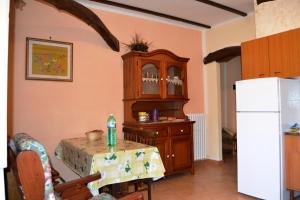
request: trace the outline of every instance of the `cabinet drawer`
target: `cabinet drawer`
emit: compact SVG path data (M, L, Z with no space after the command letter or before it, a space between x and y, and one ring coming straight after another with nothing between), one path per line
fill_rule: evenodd
M170 127L171 133L171 135L184 135L191 134L191 129L189 125L175 125Z
M143 129L156 132L157 137L167 137L168 135L168 127L146 127Z

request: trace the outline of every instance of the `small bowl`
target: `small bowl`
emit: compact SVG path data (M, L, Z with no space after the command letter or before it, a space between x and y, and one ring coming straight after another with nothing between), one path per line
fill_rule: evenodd
M87 138L88 138L89 141L95 141L100 139L102 134L105 133L101 130L92 130L94 131L89 131L85 133Z

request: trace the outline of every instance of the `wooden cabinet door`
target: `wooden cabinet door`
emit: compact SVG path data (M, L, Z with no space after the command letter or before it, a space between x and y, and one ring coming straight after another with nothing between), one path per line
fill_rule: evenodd
M289 73L287 68L289 59L288 56L284 56L284 55L288 55L289 50L288 41L288 36L287 32L283 32L285 33L280 33L269 37L269 47L270 67L270 76L279 77L288 77Z
M135 95L139 98L162 98L162 70L161 61L159 60L145 58L141 58L139 59L138 60L138 73L136 77L137 77L137 95Z
M144 127L145 130L148 130L156 132L156 145L155 145L158 149L165 168L166 170L166 174L170 172L171 172L172 169L170 161L170 144L168 128L167 126L147 126L149 127Z
M300 191L300 141L300 137L296 136L286 135L285 138L285 180L286 188L293 190Z
M167 98L187 98L187 85L186 83L187 81L186 76L187 78L186 64L184 63L172 61L166 61L166 64L164 72L164 97Z
M242 43L241 47L242 63L242 78L245 79L260 78L269 76L269 65L268 38L266 37L264 38L257 39L250 41L249 41Z
M297 29L289 31L270 36L269 39L269 47L270 67L270 75L278 77L293 77L300 76L300 29Z
M175 172L183 169L188 168L192 166L193 159L192 150L192 137L189 135L183 135L181 136L175 136L171 138L171 150L172 154L171 155L173 171Z
M155 145L158 149L162 160L166 171L165 173L167 174L171 172L172 171L172 167L170 161L170 142L169 138L165 137L158 137L156 140L156 145Z

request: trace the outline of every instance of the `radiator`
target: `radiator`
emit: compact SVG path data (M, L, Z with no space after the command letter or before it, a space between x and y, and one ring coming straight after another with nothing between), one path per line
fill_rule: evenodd
M201 113L189 113L191 114L187 114L188 118L192 121L196 121L195 122L193 126L193 130L194 148L194 160L201 160L206 158L206 119L205 114Z

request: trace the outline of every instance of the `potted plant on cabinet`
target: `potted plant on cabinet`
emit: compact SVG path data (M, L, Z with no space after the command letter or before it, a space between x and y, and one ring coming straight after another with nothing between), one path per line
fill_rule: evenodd
M137 51L148 52L148 49L151 44L151 42L148 42L143 39L139 34L135 33L135 34L132 38L129 44L124 43L124 44L129 50L133 51Z

